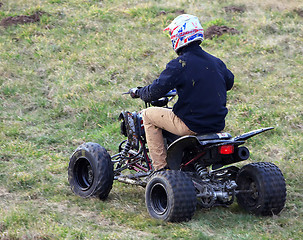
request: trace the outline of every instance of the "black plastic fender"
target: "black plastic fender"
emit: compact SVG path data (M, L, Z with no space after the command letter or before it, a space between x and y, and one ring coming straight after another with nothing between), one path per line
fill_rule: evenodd
M274 127L266 127L268 128L264 128L256 130L251 131L235 137L232 139L235 141L245 141L250 138L256 135L264 132L270 130L274 129Z
M232 139L230 133L215 133L197 136L190 135L181 137L176 140L171 144L169 146L167 150L167 162L170 169L175 170L179 170L182 162L183 154L186 151L195 149L199 148L200 149L204 149L209 147L213 147L222 145L231 144L238 146L244 144L246 140L256 135L264 132L275 128L271 127L267 127L269 128L264 128L248 132L233 138ZM230 162L229 164L234 162L241 161L245 160L243 156L235 161ZM249 152L246 153L247 159L249 155Z
M168 147L167 152L167 163L170 169L173 170L179 170L182 162L183 153L186 148L194 148L200 146L200 144L198 139L196 136L188 135L189 136L185 136L181 137L175 141Z
M235 141L234 139L230 139L231 136L229 134L223 135L225 134L212 134L196 136L190 135L184 136L179 138L170 145L167 150L167 156L166 160L168 165L170 169L175 170L179 170L182 162L183 154L186 151L197 149L197 148L202 149L223 145L230 144L236 145L240 145L244 143L244 141ZM206 140L200 140L204 138Z

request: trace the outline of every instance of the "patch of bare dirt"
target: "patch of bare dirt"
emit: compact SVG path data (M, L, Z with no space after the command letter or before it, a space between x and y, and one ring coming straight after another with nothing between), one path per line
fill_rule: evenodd
M246 9L245 8L244 6L226 6L228 7L224 7L225 12L238 13L244 13Z
M294 12L296 13L301 17L303 17L303 9L295 9Z
M234 28L230 28L226 26L220 26L214 25L205 30L204 35L205 39L211 39L215 37L216 36L220 36L227 33L232 34L239 34L239 31Z
M10 161L10 156L6 155L0 155L0 161L2 161L6 162Z
M13 25L23 24L32 23L40 21L40 17L44 14L44 12L38 11L32 15L26 16L28 15L24 15L16 16L12 17L12 16L2 19L0 23L0 26L4 26L5 27Z

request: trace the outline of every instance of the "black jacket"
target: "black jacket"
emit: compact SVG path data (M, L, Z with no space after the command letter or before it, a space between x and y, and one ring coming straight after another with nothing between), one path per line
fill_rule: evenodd
M223 130L225 126L225 117L228 111L226 107L226 92L232 88L234 81L234 76L231 71L227 69L224 63L219 59L206 52L197 44L193 43L184 49L178 58L171 61L167 64L166 68L153 83L138 90L138 94L142 100L147 101L155 100L161 97L171 90L176 88L178 95L178 99L173 108L173 112L193 131L200 134L215 132L219 132Z

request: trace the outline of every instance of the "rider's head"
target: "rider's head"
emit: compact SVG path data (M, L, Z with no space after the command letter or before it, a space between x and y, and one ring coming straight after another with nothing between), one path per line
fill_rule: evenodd
M182 14L173 20L171 24L164 29L164 31L168 30L171 38L172 44L174 51L178 54L182 48L188 45L193 42L199 41L200 43L204 40L203 35L204 37L204 32L202 27L197 17L192 15L186 14Z

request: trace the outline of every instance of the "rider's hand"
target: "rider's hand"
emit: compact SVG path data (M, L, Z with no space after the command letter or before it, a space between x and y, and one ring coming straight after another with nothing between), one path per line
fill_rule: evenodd
M139 97L138 92L139 88L135 87L137 88L131 88L129 91L131 97L134 98L139 98L140 96Z

